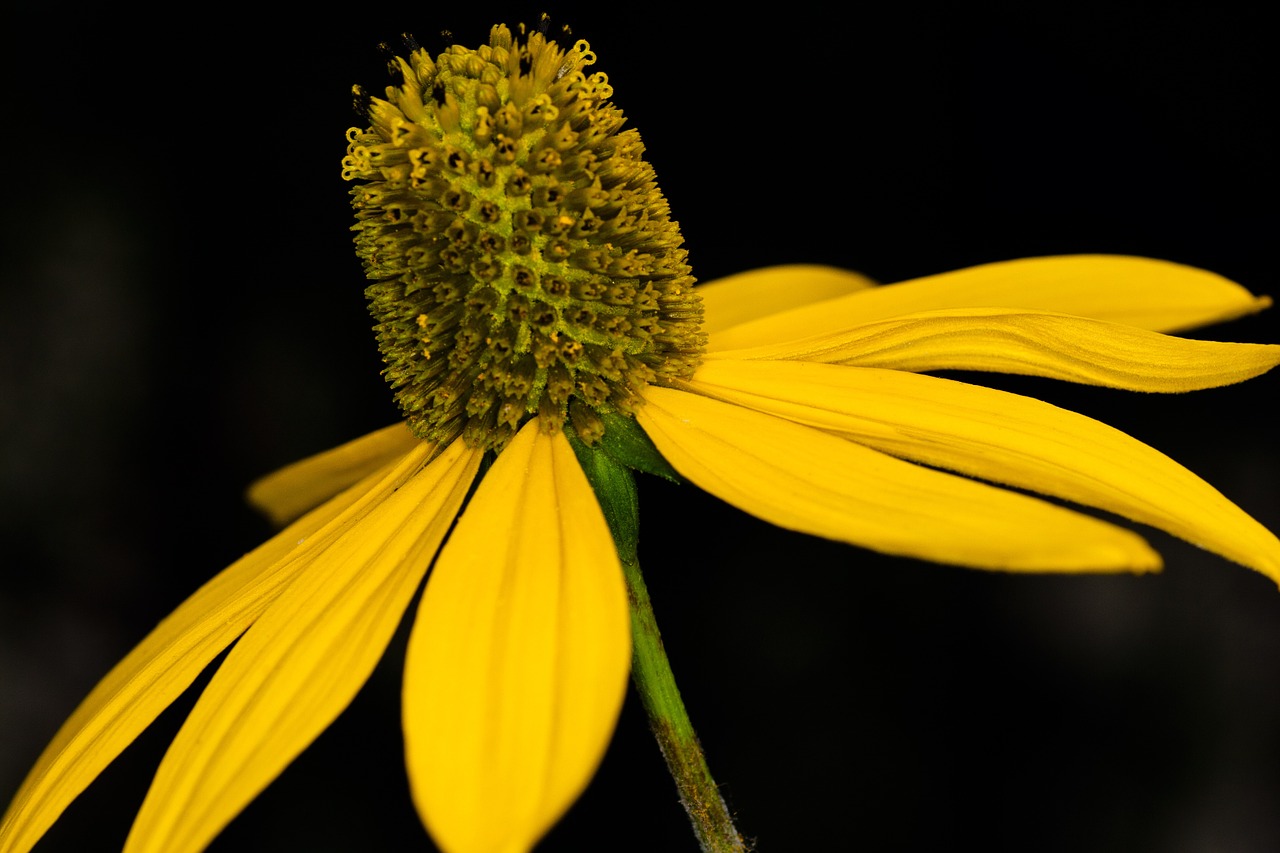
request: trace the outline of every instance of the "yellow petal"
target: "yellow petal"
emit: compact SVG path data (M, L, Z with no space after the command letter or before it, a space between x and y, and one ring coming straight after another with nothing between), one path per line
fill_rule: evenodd
M688 392L652 386L645 390L645 402L636 417L662 454L680 474L717 497L778 526L843 541L886 553L978 568L1038 571L1148 571L1160 567L1159 558L1140 537L1114 526L1029 497L906 462L800 424Z
M974 307L1025 308L1086 317L1136 326L1154 331L1171 332L1228 320L1261 310L1270 305L1270 298L1253 296L1242 287L1214 273L1165 261L1123 256L1079 255L1024 259L990 264L875 288L741 324L710 336L709 348L716 351L766 345L809 336L836 332L873 321L915 312Z
M893 455L1097 507L1158 528L1259 571L1280 582L1280 540L1200 478L1156 450L1107 425L1031 398L943 379L902 372L794 362L738 362L716 359L701 367L689 387L721 399L829 431Z
M948 369L960 369L1033 375L1130 390L1153 392L1182 392L1230 384L1252 378L1280 364L1280 345L1226 343L1178 338L1125 325L1059 314L1015 309L971 308L917 313L871 322L840 332L747 349L716 352L715 357L731 359L792 359L919 372Z
M248 501L277 525L290 521L385 465L406 454L418 440L401 422L387 427L324 452L288 465L254 482L247 491Z
M397 487L425 460L430 448L423 443L400 462L366 479L289 527L220 573L177 608L102 680L63 725L27 777L0 825L0 852L23 853L31 848L74 798L182 692L208 664L264 612L318 551L355 523Z
M456 441L321 552L312 555L303 571L236 644L201 696L163 760L124 848L131 853L186 853L202 850L225 826L343 711L372 672L458 511L479 466L481 454Z
M439 846L449 853L515 853L528 850L585 788L606 748L622 703L630 656L629 614L622 572L604 517L565 437L560 433L544 434L535 420L526 425L486 473L430 576L411 634L406 662L404 708L407 763L416 807Z
M790 309L830 299L875 286L875 282L855 272L819 265L784 265L751 270L699 285L696 292L702 297L704 308L703 331L713 334L736 325Z

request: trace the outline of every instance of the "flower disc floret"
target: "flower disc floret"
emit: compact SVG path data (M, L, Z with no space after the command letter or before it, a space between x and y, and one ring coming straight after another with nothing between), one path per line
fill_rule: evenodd
M443 444L461 435L472 446L502 448L524 422L537 415L548 430L571 426L589 443L603 434L603 414L632 414L646 385L688 378L699 363L704 346L702 310L679 233L635 130L626 129L605 74L583 72L596 58L585 40L566 50L534 31L521 42L504 26L496 26L488 44L473 50L454 45L433 59L422 49L394 62L404 82L371 101L369 129L349 129L343 177L361 182L352 190L357 250L371 283L366 290L390 384L414 434Z

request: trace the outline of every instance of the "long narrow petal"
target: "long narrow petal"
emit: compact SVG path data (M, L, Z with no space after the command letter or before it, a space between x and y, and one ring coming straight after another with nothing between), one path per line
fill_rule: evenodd
M603 754L620 710L629 665L630 643L626 592L615 547L593 493L562 433L543 434L536 420L523 428L486 474L430 576L411 635L406 662L404 712L407 763L416 806L438 844L449 853L515 853L528 850L584 789Z
M704 304L704 331L713 334L736 325L784 311L838 297L875 286L875 282L858 273L837 268L817 265L783 265L750 270L700 285L696 288Z
M208 664L265 611L317 552L364 516L423 462L431 449L423 443L400 462L366 479L295 523L220 573L179 606L101 681L64 724L27 777L0 825L0 852L23 853L31 848L74 798L180 694Z
M848 330L771 345L715 353L715 357L730 359L789 359L911 371L959 369L1033 375L1130 390L1173 393L1227 385L1257 376L1280 364L1280 345L1240 344L1179 338L1120 324L1047 312L994 308L970 308L916 313L868 323Z
M637 419L666 459L684 476L717 497L778 526L843 541L886 553L978 568L1038 571L1144 571L1160 568L1159 558L1140 537L1104 522L1023 495L906 462L803 425L693 393L652 386L645 390L646 403L637 411Z
M277 525L290 521L382 467L407 453L419 439L413 436L403 423L398 423L284 467L254 482L247 491L248 501Z
M1156 331L1171 332L1228 320L1262 310L1271 304L1267 297L1255 297L1238 285L1214 273L1165 261L1123 256L1079 255L1025 259L989 264L875 288L744 323L710 336L710 350L727 350L771 344L813 335L835 332L872 321L915 312L974 307L994 307L1034 309L1122 323Z
M345 709L376 665L462 503L479 465L481 451L466 449L461 441L452 444L327 548L312 557L304 570L236 644L202 695L163 759L125 847L126 851L177 853L202 850L223 828Z
M938 378L901 372L793 362L735 362L716 359L705 364L690 383L691 388L715 397L832 432L893 455L1097 507L1159 528L1259 571L1280 583L1280 540L1200 478L1157 451L1118 430L1081 415L1027 397Z

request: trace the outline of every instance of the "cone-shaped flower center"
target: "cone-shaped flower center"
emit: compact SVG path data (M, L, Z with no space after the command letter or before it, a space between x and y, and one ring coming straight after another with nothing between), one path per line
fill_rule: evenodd
M632 413L646 384L688 377L703 351L702 311L679 234L635 130L622 130L624 115L608 101L613 92L604 74L583 74L595 58L585 40L566 51L534 31L523 44L504 26L497 26L487 45L474 50L453 46L433 60L423 49L397 61L404 82L370 105L371 128L349 130L343 178L363 180L354 190L356 245L371 283L367 289L388 379L415 435L443 443L462 435L473 446L502 448L525 420L539 415L548 429L561 428L568 419L581 437L593 443L603 431L602 413Z

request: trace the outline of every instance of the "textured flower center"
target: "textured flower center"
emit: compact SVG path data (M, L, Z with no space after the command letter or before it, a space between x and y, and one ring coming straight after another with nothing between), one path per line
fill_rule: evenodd
M547 430L570 424L590 444L603 434L602 414L633 412L645 385L689 376L703 351L702 311L678 230L635 130L625 130L605 75L582 72L596 60L585 40L566 51L534 31L522 43L504 26L496 26L487 45L473 50L454 45L433 60L423 49L397 61L404 82L370 104L371 128L349 130L343 177L363 181L352 190L357 250L371 283L367 291L388 379L412 430L420 437L444 443L461 435L473 446L502 448L524 421L540 415Z

